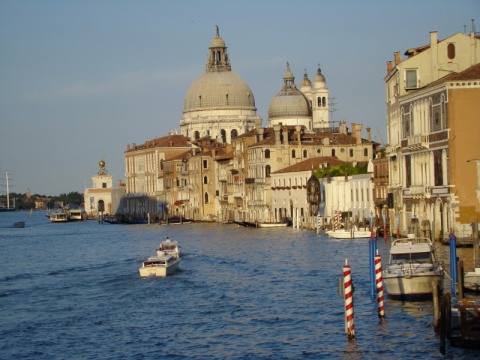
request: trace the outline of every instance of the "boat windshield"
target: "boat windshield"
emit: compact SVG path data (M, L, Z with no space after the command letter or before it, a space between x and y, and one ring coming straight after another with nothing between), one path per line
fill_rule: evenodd
M392 254L392 262L394 263L398 263L407 261L426 262L431 262L431 260L430 253L426 252L424 253L408 253L396 254Z

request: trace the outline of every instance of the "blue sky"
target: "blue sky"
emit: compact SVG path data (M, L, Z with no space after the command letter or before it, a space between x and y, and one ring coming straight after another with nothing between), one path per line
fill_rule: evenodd
M115 180L124 180L124 152L128 144L139 144L179 128L185 95L192 82L203 73L209 44L218 25L228 48L233 70L247 82L255 97L258 114L266 126L269 101L280 91L287 60L299 86L305 69L312 81L319 63L337 108L331 118L371 126L373 141L386 142L384 82L387 61L392 60L395 50L403 54L408 48L429 44L429 31L438 31L439 40L471 28L471 19L480 18L479 0L365 1L276 0L248 1L185 1L99 0L95 1L43 0L0 0L0 164L1 178L8 170L12 192L25 193L29 188L34 194L57 195L74 191L82 192L90 185L102 155Z

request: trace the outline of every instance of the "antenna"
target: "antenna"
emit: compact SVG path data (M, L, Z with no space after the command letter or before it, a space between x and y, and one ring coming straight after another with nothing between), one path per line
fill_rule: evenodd
M335 97L330 97L329 99L329 103L330 121L328 122L333 123L334 123L333 118L333 112L334 112L340 109L334 107L337 103L333 101L337 98Z

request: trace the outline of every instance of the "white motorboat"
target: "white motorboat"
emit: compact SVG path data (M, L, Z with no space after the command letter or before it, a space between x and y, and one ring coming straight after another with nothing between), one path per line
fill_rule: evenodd
M423 237L417 237L413 234L409 234L407 238L401 238L393 241L390 248L390 257L389 262L386 268L383 272L383 279L387 293L390 297L406 299L411 298L430 297L432 296L434 284L438 283L440 290L442 290L444 271L442 266L438 261L435 254L435 250L431 240Z
M474 271L470 272L466 272L463 279L464 285L464 290L468 292L473 292L477 293L480 292L480 268L475 268Z
M355 226L351 227L353 228L347 229L338 229L330 231L325 231L326 234L331 237L338 239L362 239L371 238L372 234L370 230L366 229L362 230L359 229Z
M175 272L178 267L181 258L175 258L171 255L161 255L163 256L150 257L145 260L139 270L140 276L143 277L153 276L164 277L170 275Z
M174 240L172 240L167 237L166 240L165 240L161 242L159 247L156 251L157 256L168 255L170 255L176 259L180 259L180 247L178 241Z

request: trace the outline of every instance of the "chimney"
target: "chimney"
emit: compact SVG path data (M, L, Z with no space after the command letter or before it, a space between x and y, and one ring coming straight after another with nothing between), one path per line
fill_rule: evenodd
M288 139L289 135L288 128L284 128L282 131L283 137L283 143L284 145L288 145L289 143L289 137Z
M261 142L259 141L263 140L264 136L264 129L262 128L257 128L256 142Z
M358 124L352 123L352 130L353 136L354 136L356 140L356 144L361 144L362 140L361 136L362 124Z
M432 46L436 46L438 42L438 35L437 31L431 31L430 34L430 45Z
M387 73L390 73L393 69L393 65L392 61L387 61Z
M368 141L372 142L371 141L371 128L369 127L366 128L367 133L367 137Z
M401 61L400 54L399 52L395 52L394 54L394 58L395 64L396 65L400 64Z
M280 125L274 125L273 127L274 131L275 141L275 145L279 145L281 144L280 129L281 129Z

